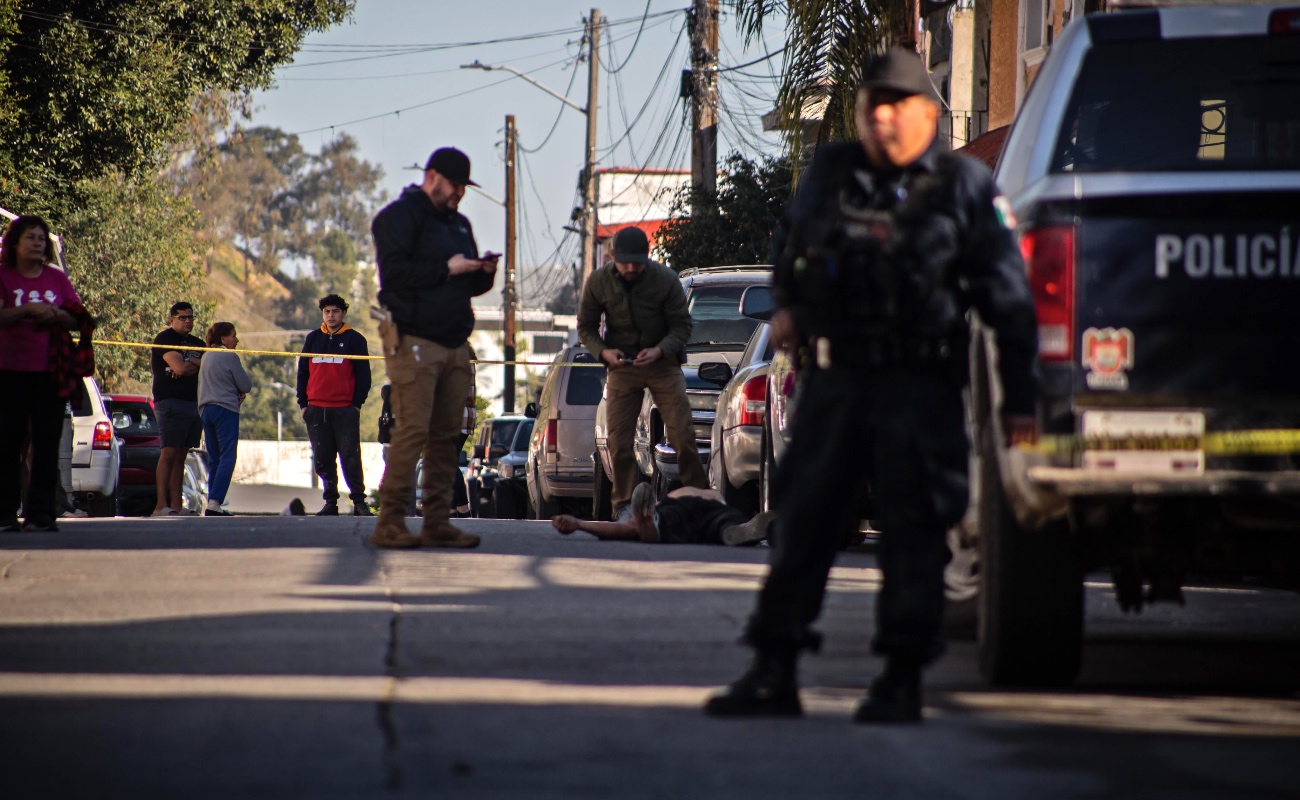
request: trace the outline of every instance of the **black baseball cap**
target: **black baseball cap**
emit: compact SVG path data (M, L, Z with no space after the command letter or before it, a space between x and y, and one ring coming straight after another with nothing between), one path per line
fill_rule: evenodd
M447 147L433 151L426 164L425 171L434 170L451 182L462 185L480 186L470 179L470 161L467 155L455 148Z
M644 263L648 261L649 243L647 236L641 229L634 226L630 226L617 231L612 241L615 261L619 263Z
M935 100L935 92L923 61L916 53L906 49L895 47L885 53L874 57L864 71L860 89L874 89L894 91L906 95L921 94Z

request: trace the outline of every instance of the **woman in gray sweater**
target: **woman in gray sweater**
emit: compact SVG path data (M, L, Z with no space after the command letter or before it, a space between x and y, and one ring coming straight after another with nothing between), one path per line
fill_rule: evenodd
M238 450L240 405L252 387L251 380L234 352L209 352L204 358L199 374L198 404L208 454L209 472L209 499L204 516L231 516L230 512L222 509L233 475ZM238 339L234 323L218 322L209 328L205 338L208 347L218 347L232 351L238 346Z

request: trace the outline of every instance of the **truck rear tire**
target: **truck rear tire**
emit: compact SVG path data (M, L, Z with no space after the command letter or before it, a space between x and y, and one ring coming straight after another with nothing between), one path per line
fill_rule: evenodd
M599 454L594 454L593 461L592 517L593 521L610 521L612 517L612 484L605 472Z
M993 685L1039 687L1070 685L1079 671L1082 653L1084 609L1083 577L1077 544L1064 519L1032 532L1020 527L1007 503L997 460L994 428L986 420L981 427L979 510L980 585L978 642L980 673Z

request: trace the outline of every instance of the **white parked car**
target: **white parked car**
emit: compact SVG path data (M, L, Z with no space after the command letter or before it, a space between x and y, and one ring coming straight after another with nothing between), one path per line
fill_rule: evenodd
M118 513L118 492L120 453L120 440L116 437L111 418L102 394L93 377L82 378L80 407L73 407L72 489L80 507L85 508L93 517L114 516Z

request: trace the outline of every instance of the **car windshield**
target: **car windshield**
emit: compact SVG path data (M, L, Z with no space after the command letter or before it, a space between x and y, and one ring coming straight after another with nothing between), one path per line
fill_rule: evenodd
M1150 40L1097 44L1087 56L1071 96L1053 160L1053 172L1260 170L1297 169L1300 165L1300 58L1282 58L1279 37L1245 37L1237 38Z
M606 369L602 365L598 367L577 366L569 368L565 400L566 404L572 406L598 406L602 396L606 374ZM587 352L575 354L574 362L580 364L594 364L598 363L594 357Z
M113 421L113 432L121 436L146 436L159 433L159 425L153 415L153 408L149 408L148 403L144 403L129 401L115 401L111 398L108 402L108 415Z
M536 420L528 419L519 424L517 432L510 452L518 452L527 450L530 437Z
M119 401L109 399L108 404L109 412L115 433L120 436L137 435L158 435L158 428L153 411L147 403L128 401Z
M515 433L519 424L519 420L508 420L494 423L491 428L490 441L490 448L502 447L508 450L513 441Z
M717 349L743 349L759 321L742 316L739 309L741 297L747 287L739 285L727 286L695 286L690 293L688 307L693 323L692 331L686 345L688 349L698 350Z

